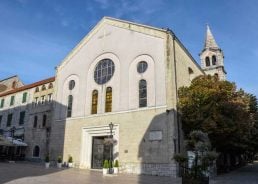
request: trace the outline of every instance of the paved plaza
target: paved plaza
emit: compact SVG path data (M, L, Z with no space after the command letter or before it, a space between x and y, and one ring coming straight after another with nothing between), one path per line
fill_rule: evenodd
M97 171L93 171L78 169L61 169L53 168L45 169L43 165L34 164L28 163L29 164L23 163L0 163L0 183L3 184L153 184L179 184L181 179L168 177L146 176L130 175L120 174L117 176L109 176L103 177L102 172Z
M230 172L230 173L218 176L211 181L211 184L258 184L258 163L257 161L255 162L237 170Z
M143 176L124 174L120 174L117 176L109 176L103 177L102 173L98 171L93 171L77 169L61 169L53 168L45 169L43 165L27 163L0 163L0 184L177 184L181 183L181 179L177 178L166 177L148 176ZM227 174L221 175L211 180L210 184L258 184L258 162L255 162L237 170Z

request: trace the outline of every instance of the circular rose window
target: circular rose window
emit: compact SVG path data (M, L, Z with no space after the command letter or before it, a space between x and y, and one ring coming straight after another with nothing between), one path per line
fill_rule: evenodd
M109 59L104 59L100 61L99 61L95 69L94 74L94 79L97 84L104 84L109 81L112 77L114 73L115 67L113 61Z
M138 63L137 68L138 73L143 73L147 70L148 66L147 62L143 61L142 61Z

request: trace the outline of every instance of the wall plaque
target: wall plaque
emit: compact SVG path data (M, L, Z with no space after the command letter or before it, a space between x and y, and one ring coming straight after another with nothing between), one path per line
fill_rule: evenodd
M162 140L162 131L150 131L149 136L149 140L152 141L158 141Z

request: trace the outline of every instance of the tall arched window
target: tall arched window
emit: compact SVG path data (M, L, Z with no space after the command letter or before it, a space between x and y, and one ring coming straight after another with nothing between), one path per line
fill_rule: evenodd
M33 153L33 157L37 157L38 158L40 154L40 150L39 146L34 146Z
M43 84L41 89L42 91L46 90L46 86L44 85Z
M97 114L97 110L98 100L98 91L96 90L95 89L92 93L92 103L91 114Z
M206 66L210 66L210 58L208 56L205 58Z
M48 89L52 89L53 87L53 83L49 83L48 88Z
M39 87L36 87L35 92L39 92Z
M68 98L67 112L67 117L71 117L72 115L72 110L73 100L73 96L71 95L69 95Z
M34 128L37 128L37 124L38 118L37 116L34 116L34 120L33 125Z
M217 59L216 61L216 56L214 54L212 57L212 65L216 65Z
M45 113L43 116L42 127L45 127L46 125L47 119L47 115Z
M111 87L107 87L106 90L106 95L105 108L105 112L111 112L112 110L112 88Z
M139 107L146 107L147 105L147 84L146 80L143 79L139 81Z

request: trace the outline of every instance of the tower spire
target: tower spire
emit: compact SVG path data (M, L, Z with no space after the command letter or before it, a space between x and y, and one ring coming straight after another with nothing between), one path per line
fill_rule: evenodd
M219 48L212 33L208 24L207 23L206 34L204 49L212 48L217 49Z
M206 35L205 39L204 48L201 52L200 55L201 63L203 71L208 75L212 75L217 76L221 80L225 80L226 78L226 74L227 74L224 68L224 55L222 50L220 49L215 40L208 25L207 26L206 31Z

